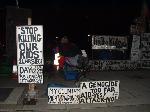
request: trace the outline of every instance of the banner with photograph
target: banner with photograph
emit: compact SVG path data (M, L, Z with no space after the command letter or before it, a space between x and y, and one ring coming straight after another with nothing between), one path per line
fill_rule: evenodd
M127 37L123 36L113 36L99 35L93 35L92 38L92 49L127 49L128 44L127 43Z
M139 61L135 61L125 60L91 60L90 59L89 64L91 67L90 69L94 71L98 71L111 70L128 70L137 69L139 66Z

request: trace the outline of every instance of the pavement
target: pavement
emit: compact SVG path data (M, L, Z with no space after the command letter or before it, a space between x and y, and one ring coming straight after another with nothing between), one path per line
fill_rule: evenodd
M48 100L47 95L46 97L47 84L50 83L55 82L59 83L64 84L70 87L74 87L74 81L67 81L59 74L55 72L52 72L48 74L44 77L44 84L40 84L37 86L39 91L38 100L36 104L37 105L23 105L21 101L22 96L24 95L24 91L26 86L26 84L18 84L17 81L13 80L9 78L0 78L0 87L3 87L14 88L10 95L9 96L4 102L0 102L0 112L150 112L150 99L149 101L150 95L150 70L145 70L139 69L141 70L131 71L108 71L90 72L86 77L100 81L106 80L104 81L111 80L120 80L120 90L119 99L112 103L102 104L101 103L97 104L72 104L68 105L58 104L59 105L51 104L47 104Z

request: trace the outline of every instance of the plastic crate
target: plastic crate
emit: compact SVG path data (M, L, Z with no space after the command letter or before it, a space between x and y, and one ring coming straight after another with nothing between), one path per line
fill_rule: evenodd
M79 74L75 71L68 71L64 72L65 79L68 80L76 80L78 75Z

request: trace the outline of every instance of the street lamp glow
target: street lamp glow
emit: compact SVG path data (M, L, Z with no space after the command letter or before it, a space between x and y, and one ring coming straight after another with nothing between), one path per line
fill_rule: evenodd
M89 37L92 35L88 34L88 38Z

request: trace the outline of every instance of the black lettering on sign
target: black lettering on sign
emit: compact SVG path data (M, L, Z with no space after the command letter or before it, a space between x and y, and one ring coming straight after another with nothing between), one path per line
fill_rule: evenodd
M118 99L119 91L119 81L95 81L91 82L93 81L89 82L82 82L81 85L80 101L82 104L82 102L85 103L83 102L88 103L101 103L114 102L115 99ZM83 87L83 83L88 87L86 88Z
M25 59L32 58L32 59L36 58L36 61L38 61L39 55L38 46L37 48L37 43L20 43L19 45L20 53L20 57L21 59Z
M85 89L83 88L87 89L86 85L87 84L83 82L82 85L82 87L80 88Z
M79 103L79 95L80 89L78 88L55 88L51 87L53 88L48 88L48 96L53 96L54 102L49 103L51 102L48 103L53 104L55 104L53 103L58 104L75 104Z
M89 88L96 88L96 82L89 82Z
M94 89L89 89L91 90L93 94L99 92L101 92L101 88L96 88Z
M105 99L106 103L114 102L115 100L115 98L113 97L108 97L106 98Z
M36 50L38 50L37 43L20 43L19 45L19 49L24 51L28 51L26 52L31 51L29 52Z
M93 97L92 102L89 103L97 103L98 101L99 100L94 98Z
M25 31L24 27L21 27L21 34L25 34Z
M108 93L109 92L115 92L115 88L113 87L105 87L104 90L104 95Z
M85 96L86 98L90 98L92 96L91 93L92 92L85 92Z
M30 35L24 34L25 35L18 34L18 38L19 42L41 42L42 38L41 39L41 34L28 34Z
M21 67L19 68L20 72L18 72L22 74L22 73L26 74L27 73L31 73L36 74L34 73L38 74L41 74L42 72L42 68L39 66L34 67L33 65L33 67L31 66L28 67L24 66L25 67Z
M103 103L105 103L105 99L103 98L102 98L99 100Z
M19 59L19 64L27 64L25 63L34 64L42 64L43 59L42 61L42 59L35 58L33 59Z
M20 53L20 57L21 59L25 59L25 51L21 50Z
M21 27L21 34L36 34L36 31L38 31L38 27L32 27L28 26L30 27L27 26L25 27Z
M80 103L86 103L84 99L81 98L80 101Z
M43 69L42 71L43 67L44 66L18 66L19 81L21 83L42 83L43 81Z

